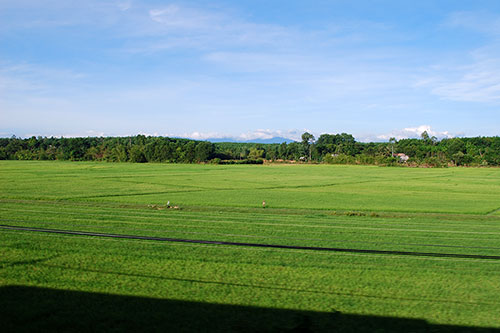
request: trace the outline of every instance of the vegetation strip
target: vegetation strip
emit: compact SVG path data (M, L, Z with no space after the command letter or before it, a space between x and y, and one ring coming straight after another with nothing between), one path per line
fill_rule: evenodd
M16 226L0 225L0 228L13 230L52 233L61 234L87 236L145 240L172 242L191 243L201 244L224 245L271 248L304 250L342 252L353 253L387 254L396 255L422 256L435 257L471 258L476 259L485 259L500 260L500 256L447 253L415 252L403 251L381 250L358 249L346 248L316 247L267 244L255 243L248 243L206 240L199 240L172 238L145 236L99 233L79 231L35 228Z
M439 141L424 131L419 139L405 139L397 140L393 138L387 143L367 143L357 142L351 134L321 134L316 141L312 134L304 132L300 142L273 144L223 142L215 143L186 139L138 135L131 137L48 138L44 137L18 138L0 138L0 160L67 160L78 161L145 162L192 163L209 162L215 164L263 164L264 160L282 162L322 162L334 164L400 165L437 167L456 166L500 166L500 137L448 138Z

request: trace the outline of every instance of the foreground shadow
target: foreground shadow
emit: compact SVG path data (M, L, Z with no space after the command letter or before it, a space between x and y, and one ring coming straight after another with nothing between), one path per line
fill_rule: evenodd
M59 332L131 331L204 332L500 332L500 329L428 324L425 320L345 314L338 312L319 312L275 309L159 299L80 292L21 286L0 287L0 330L4 332L38 332L42 331Z

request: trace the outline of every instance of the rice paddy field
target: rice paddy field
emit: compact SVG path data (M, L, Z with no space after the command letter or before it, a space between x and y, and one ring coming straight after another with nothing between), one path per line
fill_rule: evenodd
M450 168L436 169L359 166L305 165L205 165L22 161L0 161L0 321L5 329L16 331L128 330L217 331L350 331L477 332L500 331L500 168Z

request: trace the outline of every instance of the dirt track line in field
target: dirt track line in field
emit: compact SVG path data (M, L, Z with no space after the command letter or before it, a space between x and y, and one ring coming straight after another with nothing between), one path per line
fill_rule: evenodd
M158 194L169 194L184 193L222 191L235 191L258 190L294 189L311 188L319 188L339 186L381 182L387 181L381 178L382 179L373 179L361 181L344 182L340 182L321 184L313 184L315 185L306 184L278 186L258 186L254 188L237 188L239 187L219 188L186 185L192 189L185 190L176 190L162 191L146 192L132 193L110 194L104 194L88 196L75 196L64 198L65 199L84 199L103 198L135 196L144 196ZM442 175L436 176L407 178L407 180L416 180L446 177ZM152 184L147 182L137 182L137 184Z
M20 231L25 231L51 233L59 234L85 236L145 240L170 242L202 244L238 246L285 249L300 250L323 251L337 252L358 253L379 254L402 255L414 256L437 257L467 258L476 259L481 259L500 260L500 256L464 254L444 253L418 252L401 251L385 250L375 250L361 249L343 248L321 247L299 246L252 243L203 240L199 240L172 238L133 235L113 234L66 230L33 228L28 227L0 225L0 229L6 229Z
M485 215L493 215L498 212L500 211L500 207L498 208L497 208L486 213Z
M479 263L483 264L487 263L496 265L500 264L500 261L492 260L487 260L468 258L455 258L451 257L447 258L410 256L386 255L384 259L387 258L391 260L396 259L401 260L405 259L420 260L428 260L440 262L444 261L447 262L456 262ZM378 254L330 252L326 251L323 252L319 251L296 250L294 253L313 255L330 256L337 255L354 257L373 258L381 258ZM172 243L171 246L204 248L215 248L213 245L207 244L179 243ZM128 242L132 245L139 240L133 239L120 239L100 237L94 239L96 240L108 242ZM240 247L239 250L250 251L270 251L270 249L253 247ZM58 237L58 234L46 233L40 233L36 236L51 237ZM161 242L149 242L148 245L153 246L162 246ZM13 230L5 230L2 232L15 234L19 231ZM458 269L451 269L445 268L445 270L462 271ZM482 268L474 270L484 272ZM62 235L71 238L73 235ZM393 263L389 265L393 268ZM362 267L366 267L365 263ZM379 265L373 267L379 267Z
M229 237L235 237L269 239L273 239L299 241L314 241L334 243L354 243L369 244L386 245L409 246L434 247L470 249L479 249L500 250L500 247L488 246L471 246L459 245L439 244L417 243L403 243L360 240L345 239L325 238L312 238L281 236L265 235L245 234L198 231L190 231L171 229L141 229L142 231L147 232L162 233L166 232L171 233L177 233L195 235L222 236ZM114 225L94 225L68 224L64 222L64 227L82 227L103 229L116 228ZM26 223L31 223L35 221L23 220L0 219L1 222ZM45 221L41 224L45 225L50 224L61 224L61 222ZM185 228L194 227L187 225L176 225ZM462 238L452 238L454 241ZM149 225L156 226L158 224L150 224ZM476 239L466 239L469 240L474 240L479 241ZM144 225L148 225L147 223L141 223ZM304 231L299 232L303 235Z
M283 227L294 226L303 227L310 230L297 231L288 229L278 230L282 231L305 234L316 234L323 235L324 231L312 231L315 230L320 230L316 228L333 228L346 230L348 231L341 231L338 233L347 234L371 234L371 232L359 231L361 229L391 231L414 231L432 233L432 231L428 230L377 228L373 228L334 226L315 226L275 223L254 223L255 225L264 226ZM433 238L441 240L455 240L482 241L485 239L465 237L448 237L448 235L455 235L455 233L449 233L450 231L442 230L444 231L435 231L439 234L426 235L425 237L407 233L399 236L403 238L422 239L420 238L426 239ZM175 224L175 227L189 228L196 229L203 228L206 230L213 230L226 229L225 226L208 225L208 220L190 220L192 221L202 222L207 225L202 226L186 224ZM135 222L117 220L113 221L99 221L102 223L118 223L122 225L158 226L162 226L157 223L143 222ZM24 220L0 219L1 222L28 223L44 223L44 224L59 223L56 221L34 221ZM246 222L238 222L218 221L215 223L242 225L246 224ZM483 234L492 234L492 233L466 232L458 232L460 233ZM394 236L390 233L379 233L380 236ZM80 219L74 221L87 221L87 219ZM494 233L493 234L498 235L499 233Z

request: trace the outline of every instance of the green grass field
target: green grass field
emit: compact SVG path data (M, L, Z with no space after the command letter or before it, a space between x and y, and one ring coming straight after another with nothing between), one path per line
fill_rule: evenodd
M332 331L332 326L341 331L411 330L416 331L471 331L479 328L500 329L500 259L440 257L439 253L500 257L500 168L462 168L428 169L317 165L191 165L13 161L0 161L0 225L119 234L233 242L372 250L434 253L428 256L369 253L353 253L168 242L54 234L0 229L0 320L12 329L68 330L88 320L97 328L110 331L128 325L154 329L167 323L177 330L289 331L293 330ZM168 201L181 209L162 209Z

